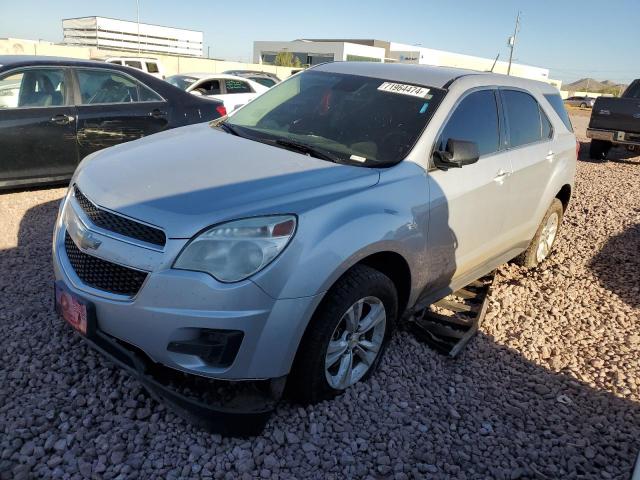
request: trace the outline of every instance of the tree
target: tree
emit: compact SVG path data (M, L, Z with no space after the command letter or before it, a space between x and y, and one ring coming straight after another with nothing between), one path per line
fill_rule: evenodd
M296 57L290 52L282 51L277 53L274 61L274 65L278 66L289 67L301 67L301 63L298 57Z

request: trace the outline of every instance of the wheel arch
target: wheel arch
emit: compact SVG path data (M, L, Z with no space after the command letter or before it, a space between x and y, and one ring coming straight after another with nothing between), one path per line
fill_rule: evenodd
M410 267L406 259L399 253L392 251L382 251L377 253L371 254L365 257L352 266L363 264L375 269L388 276L395 286L398 298L398 317L401 317L408 305L411 289L411 284L412 280Z
M571 185L565 183L558 192L555 197L560 200L563 206L563 212L567 210L571 198L572 190Z
M355 260L343 265L332 277L331 283L327 287L322 299L317 305L305 326L302 337L305 335L316 314L321 308L327 297L327 293L350 271L355 267L359 265L365 265L377 270L390 278L396 288L398 299L398 317L399 319L407 306L410 297L411 289L411 271L408 262L403 255L395 251L389 250L382 250L377 252L358 257L354 254Z

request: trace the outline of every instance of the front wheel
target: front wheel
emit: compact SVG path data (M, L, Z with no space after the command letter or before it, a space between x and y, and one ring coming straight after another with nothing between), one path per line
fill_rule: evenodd
M289 377L289 390L296 399L304 403L313 403L335 396L356 383L367 378L375 371L391 334L397 315L397 293L393 282L384 274L368 266L358 265L350 270L330 289L307 329L298 350L292 371Z
M549 256L555 243L562 219L564 210L562 204L559 199L555 198L546 213L535 235L527 249L521 255L515 259L515 263L528 268L534 268Z

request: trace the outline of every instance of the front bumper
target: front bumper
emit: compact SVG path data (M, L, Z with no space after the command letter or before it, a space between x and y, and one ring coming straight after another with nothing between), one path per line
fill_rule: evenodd
M224 284L203 273L170 269L175 257L187 240L170 238L164 248L156 251L119 238L93 225L83 214L73 196L69 195L62 205L54 234L53 259L55 278L62 281L72 293L92 303L95 308L97 329L105 334L140 349L151 361L187 373L222 380L246 380L278 378L288 374L304 330L323 295L288 299L274 299L249 280L232 284ZM64 244L65 233L77 221L102 243L96 251L78 247L84 253L150 272L135 297L129 298L95 289L85 284L76 274L67 256ZM228 365L223 366L209 363L198 356L168 350L171 343L195 340L203 329L242 331L243 337L236 355Z
M153 398L159 402L167 404L180 415L191 422L210 431L224 435L241 436L254 436L261 433L282 395L286 377L260 382L250 382L230 400L217 399L214 403L193 397L194 389L187 390L192 394L188 396L174 386L175 371L165 371L162 366L150 362L148 358L97 329L90 338L84 337L85 341L92 347L135 378L143 385ZM215 389L214 385L199 385L201 391L205 386L205 398L210 399L208 394Z

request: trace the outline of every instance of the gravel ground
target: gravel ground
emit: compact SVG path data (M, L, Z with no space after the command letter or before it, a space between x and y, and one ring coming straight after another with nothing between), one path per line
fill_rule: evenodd
M260 437L247 440L223 438L196 429L148 397L138 383L92 351L51 311L50 236L61 188L0 195L0 386L0 478L369 478L628 479L640 444L640 260L640 158L616 153L616 160L604 163L587 161L584 144L576 191L554 254L539 271L528 272L511 265L500 269L484 326L460 358L444 359L403 331L396 335L378 373L368 382L357 386L336 400L305 408L283 403ZM573 116L579 135L583 135L587 117Z

